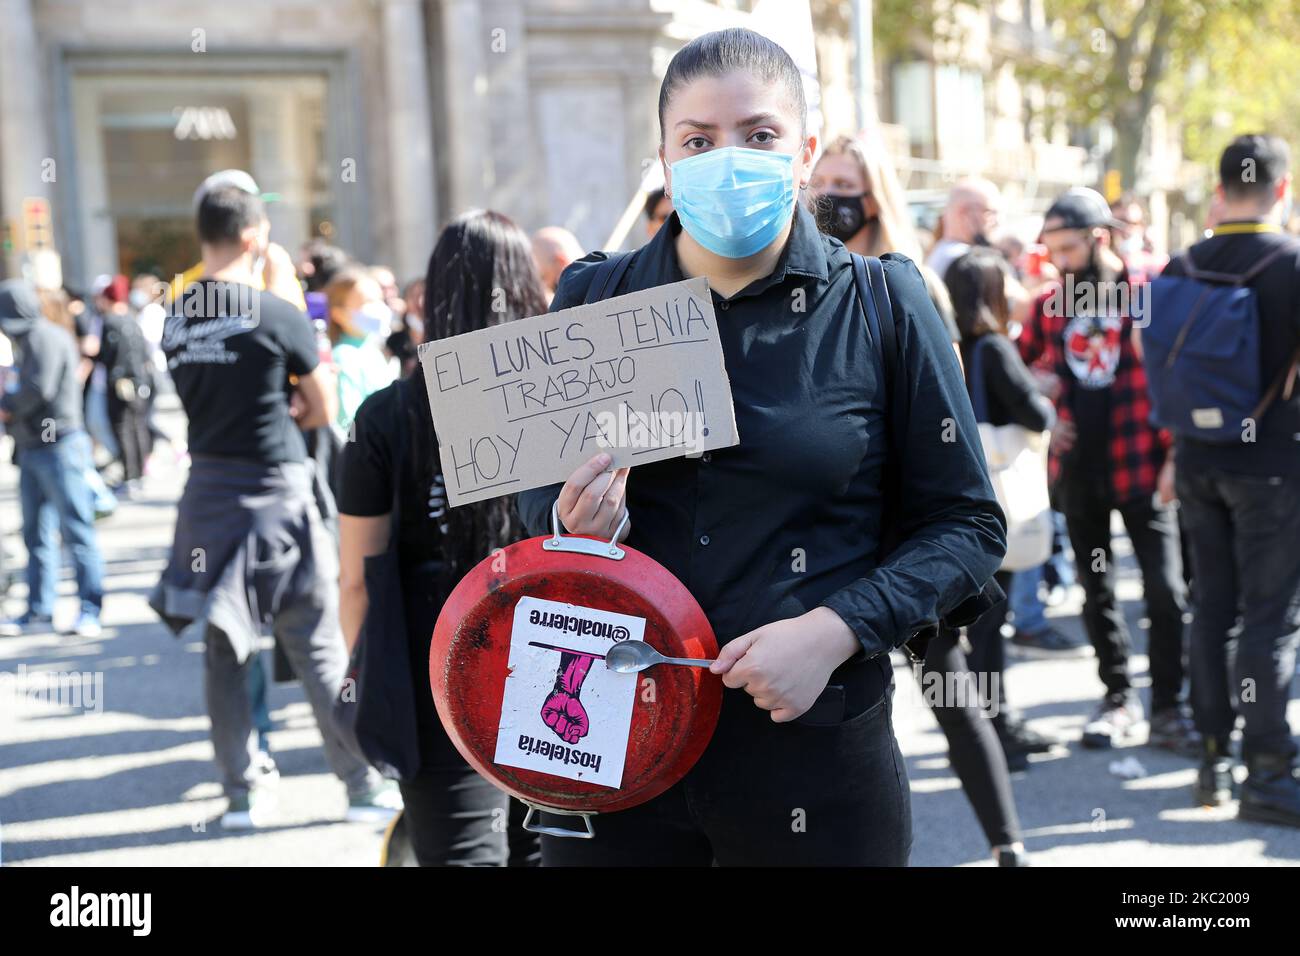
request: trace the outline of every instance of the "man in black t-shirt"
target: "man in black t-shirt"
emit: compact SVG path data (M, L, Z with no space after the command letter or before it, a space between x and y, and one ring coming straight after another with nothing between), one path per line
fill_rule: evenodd
M312 706L331 767L349 789L349 819L375 819L401 808L397 792L346 747L332 722L332 707L343 681L348 659L338 622L338 555L318 509L301 429L320 427L329 420L327 386L319 370L315 337L307 317L285 301L257 288L270 228L260 199L235 184L209 190L196 213L205 266L202 278L182 291L165 323L161 348L189 421L190 476L179 504L172 558L150 603L177 633L196 621L204 626L206 685L214 749L230 806L221 823L229 828L257 827L273 820L277 773L268 756L259 755L249 702L246 674L256 656L263 625L270 624Z
M1240 443L1214 444L1180 436L1175 443L1176 485L1193 563L1195 613L1190 642L1193 711L1207 747L1194 792L1197 803L1214 805L1230 801L1233 787L1229 740L1237 715L1244 717L1243 754L1249 773L1241 791L1239 813L1242 818L1300 826L1300 783L1291 772L1297 750L1286 716L1300 630L1300 391L1290 389L1300 348L1300 242L1278 229L1290 194L1289 149L1276 136L1238 136L1221 155L1219 195L1223 208L1213 235L1191 247L1186 254L1196 270L1242 276L1258 263L1263 269L1249 284L1255 293L1259 319L1261 382L1280 393L1257 419L1244 421ZM1230 671L1226 643L1240 620L1234 663ZM1177 256L1162 274L1186 275L1186 261Z

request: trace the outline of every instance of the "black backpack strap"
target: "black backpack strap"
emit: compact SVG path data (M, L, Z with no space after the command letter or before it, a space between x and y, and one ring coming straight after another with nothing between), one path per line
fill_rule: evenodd
M1285 244L1281 244L1243 273L1224 273L1200 268L1196 266L1189 250L1177 258L1181 259L1185 276L1194 280L1238 286L1247 286L1284 253L1290 252L1294 253L1294 248Z
M901 498L901 455L899 450L907 430L910 410L909 395L900 353L898 330L880 258L851 254L858 299L866 320L867 328L880 357L888 406L886 425L887 456L884 471L884 520L878 556L881 561L900 544L898 526L891 518L897 514ZM938 633L933 626L908 637L902 646L914 663L924 660L929 641Z
M635 255L634 251L614 252L603 253L607 257L597 267L592 281L588 289L584 303L588 304L606 299L614 296L620 283Z
M881 360L889 412L886 431L890 451L886 468L886 494L897 501L894 495L900 481L897 449L906 433L910 408L909 393L901 360L897 326L880 258L851 254L859 302L866 318L867 326Z
M879 343L889 407L886 428L888 454L884 472L884 524L878 554L882 560L899 545L899 529L892 519L898 514L902 496L901 459L900 447L907 432L910 412L910 391L901 354L897 323L880 259L851 254L859 300L874 341ZM970 623L1007 596L991 577L979 594L967 599L940 622L930 624L908 638L903 647L914 664L923 661L930 643L941 627L950 630Z
M890 299L880 259L851 254L859 302L865 314L868 330L877 345L883 368L886 392L891 398L891 418L895 417L895 413L901 411L906 422L906 408L896 409L893 402L895 387L900 379L898 337Z

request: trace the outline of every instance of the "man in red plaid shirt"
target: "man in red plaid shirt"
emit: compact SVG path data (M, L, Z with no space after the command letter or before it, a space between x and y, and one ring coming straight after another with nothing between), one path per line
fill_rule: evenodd
M1085 747L1110 747L1129 741L1143 722L1144 711L1132 686L1129 665L1131 638L1116 599L1110 521L1113 510L1120 511L1142 573L1147 615L1150 621L1149 653L1152 693L1149 743L1191 755L1199 752L1199 742L1183 701L1185 591L1176 521L1166 505L1172 500L1172 464L1167 460L1171 437L1151 425L1146 375L1132 340L1132 312L1146 290L1130 283L1123 263L1109 246L1109 227L1116 225L1103 198L1091 189L1073 189L1057 198L1046 214L1041 238L1062 278L1037 298L1018 341L1026 363L1051 373L1058 385L1055 396L1058 418L1049 453L1049 477L1057 507L1064 513L1085 597L1083 619L1107 693L1082 736Z

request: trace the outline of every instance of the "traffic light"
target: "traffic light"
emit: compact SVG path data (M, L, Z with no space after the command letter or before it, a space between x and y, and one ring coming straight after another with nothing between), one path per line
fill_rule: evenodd
M23 200L23 217L25 233L25 248L29 253L54 248L54 242L49 203L45 198L30 197Z

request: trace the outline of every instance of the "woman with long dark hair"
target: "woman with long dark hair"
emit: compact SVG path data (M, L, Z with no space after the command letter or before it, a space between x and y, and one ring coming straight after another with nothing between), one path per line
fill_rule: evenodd
M340 615L348 647L354 645L370 605L365 576L365 558L383 553L396 534L418 740L419 770L400 782L407 824L420 865L527 865L536 849L516 827L503 827L510 808L508 796L479 775L461 757L442 728L432 698L429 677L429 640L445 597L460 578L488 554L522 536L511 495L448 509L423 370L418 365L411 374L366 399L357 413L354 438L343 451L339 502L342 561ZM474 211L457 218L444 229L429 260L424 303L427 342L546 312L545 297L532 260L529 239L509 218L492 211Z
M1052 402L1042 393L1007 332L1012 308L1006 291L1011 270L1001 255L993 249L976 247L952 262L945 275L952 299L957 326L962 336L961 345L968 384L975 407L983 410L983 420L995 426L1014 424L1038 433L1053 427L1056 417ZM1004 599L968 628L968 637L972 650L967 659L972 671L998 676L999 697L992 722L1009 760L1026 766L1026 754L1047 751L1058 742L1027 727L1007 704L1002 676L1005 664L1005 646L1001 630L1009 604ZM1009 589L1013 573L1001 570L994 576L1004 590Z

